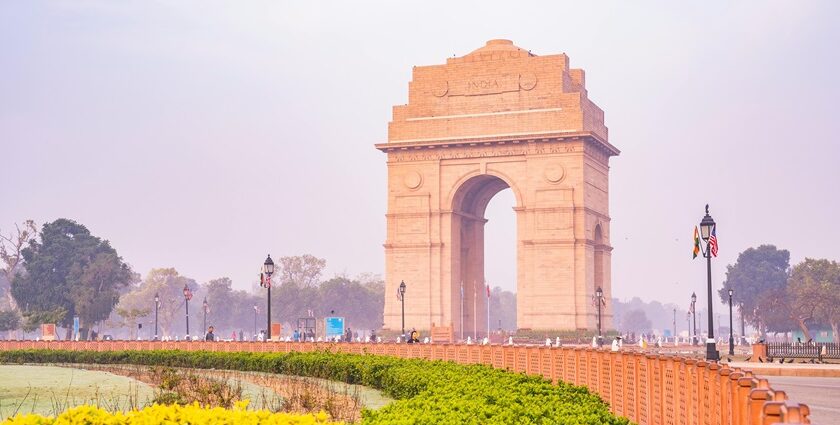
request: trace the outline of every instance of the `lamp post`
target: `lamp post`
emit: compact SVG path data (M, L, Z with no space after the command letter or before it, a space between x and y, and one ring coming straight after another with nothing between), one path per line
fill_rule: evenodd
M401 325L402 335L405 336L405 323L404 304L404 300L406 289L406 284L402 280L398 290L400 295L401 305Z
M729 326L730 330L729 343L729 355L734 355L734 339L733 320L732 299L734 291L730 288L728 291L729 299L729 322L730 322Z
M674 336L675 346L677 342L677 334L676 315L676 308L674 308L673 311L673 322L674 332Z
M693 332L692 345L697 345L697 336L696 313L695 306L697 295L693 292L691 296L691 311L693 322L692 329L693 327Z
M271 341L271 298L270 294L271 286L271 277L274 271L274 263L269 254L263 264L263 272L265 276L265 280L261 284L267 288L267 320L266 341Z
M714 333L713 312L711 270L711 258L714 253L716 257L717 245L715 230L716 223L709 214L709 207L707 203L705 210L707 211L700 223L701 236L704 242L706 242L705 256L707 260L707 273L708 309L708 334L706 342L707 353L706 354L706 360L713 361L719 360L719 354L716 348Z
M255 305L253 306L254 314L254 331L253 336L254 334L254 338L256 341L257 329L257 319L258 309L257 305Z
M209 310L209 306L206 297L204 297L203 302L203 326L204 332L207 332L207 315Z
M188 341L189 339L189 302L192 297L192 293L190 289L186 283L183 290L185 301L185 307L186 329L186 333L185 337Z
M745 326L744 307L743 302L742 302L738 305L740 305L739 309L741 321L741 337L740 341L745 344L746 338Z
M160 303L160 299L158 293L156 293L154 297L155 311L155 324L154 339L158 341L158 311Z
M597 324L598 328L597 341L599 346L601 345L602 337L602 330L601 311L601 307L603 300L603 292L601 287L596 288L596 300L597 304L598 322Z

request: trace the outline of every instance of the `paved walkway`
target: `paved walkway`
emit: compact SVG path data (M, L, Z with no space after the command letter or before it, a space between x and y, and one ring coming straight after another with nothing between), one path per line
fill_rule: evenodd
M840 364L812 364L792 363L788 364L768 363L736 362L730 362L731 366L750 370L759 375L776 377L781 376L814 377L823 377L840 378ZM771 384L776 380L771 378Z
M790 400L808 405L811 410L810 420L815 424L824 425L840 424L840 378L803 377L785 376L776 376L769 379L771 386L775 389L784 390Z

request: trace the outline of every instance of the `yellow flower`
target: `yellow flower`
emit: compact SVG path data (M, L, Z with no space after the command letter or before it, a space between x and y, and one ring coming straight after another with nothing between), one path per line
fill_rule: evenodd
M323 412L314 415L306 414L272 413L266 410L250 411L245 410L249 403L247 399L236 403L235 409L211 408L204 408L195 403L187 406L171 405L155 405L139 410L135 410L125 413L120 412L110 413L94 406L84 405L69 409L56 418L46 417L34 414L18 415L5 421L2 425L134 425L173 424L250 424L295 425L338 425L342 422L330 422L327 414Z
M246 410L250 402L250 400L246 399L242 400L235 402L234 410Z

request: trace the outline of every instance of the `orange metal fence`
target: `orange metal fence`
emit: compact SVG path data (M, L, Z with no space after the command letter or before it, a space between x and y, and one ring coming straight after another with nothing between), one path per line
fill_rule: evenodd
M445 344L396 344L261 342L234 342L108 341L86 342L60 341L0 341L0 350L35 349L111 351L116 350L146 350L161 349L184 350L272 352L311 351L318 349L357 354L368 354L450 361L465 364L478 363L519 372L542 376L548 379L586 386L610 404L612 411L641 425L768 425L778 423L808 423L809 408L805 405L788 401L785 392L771 388L766 379L756 377L750 370L731 368L727 365L677 357L630 352L614 352L589 348Z

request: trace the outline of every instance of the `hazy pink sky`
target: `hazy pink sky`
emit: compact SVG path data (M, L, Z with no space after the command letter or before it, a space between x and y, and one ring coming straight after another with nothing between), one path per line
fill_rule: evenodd
M685 2L552 2L267 2L47 2L5 1L0 4L0 196L0 231L31 217L40 224L62 217L75 219L112 244L137 272L170 266L200 281L229 275L239 287L248 287L267 253L277 256L311 253L328 259L328 273L383 272L386 204L385 156L372 146L385 140L392 105L405 103L412 65L444 64L446 57L465 54L493 38L507 38L537 54L568 53L573 67L585 68L589 95L605 112L611 142L623 152L611 160L612 272L614 296L686 303L692 290L705 295L705 264L690 259L691 233L707 202L719 226L720 256L713 265L716 286L742 249L768 242L790 250L794 262L807 256L840 260L838 133L840 3L831 1ZM515 289L513 198L507 190L494 199L488 212L488 278L493 285Z

